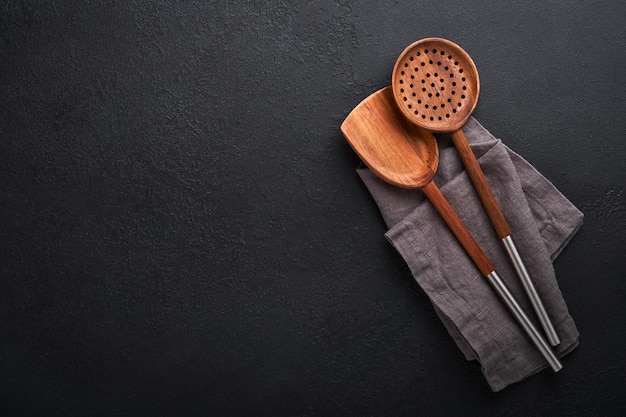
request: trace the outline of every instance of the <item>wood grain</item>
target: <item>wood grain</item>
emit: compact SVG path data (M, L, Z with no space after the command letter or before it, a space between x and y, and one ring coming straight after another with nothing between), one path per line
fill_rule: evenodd
M469 176L473 184L489 218L499 238L502 239L511 235L510 228L479 164L462 130L458 130L450 135Z
M460 219L454 210L450 205L434 182L430 182L421 188L461 244L464 249L482 274L486 276L494 271L494 267Z

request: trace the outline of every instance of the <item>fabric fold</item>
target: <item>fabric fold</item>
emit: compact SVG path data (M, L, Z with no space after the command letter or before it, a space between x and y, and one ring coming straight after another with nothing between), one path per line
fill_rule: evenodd
M547 367L544 360L465 253L450 230L421 191L397 188L382 181L365 167L359 167L357 171L375 200L389 229L385 235L407 263L413 276L429 298L442 322L468 360L477 359L492 391L498 391ZM463 129L511 228L513 237L562 342L555 350L560 357L577 347L579 334L560 291L552 263L582 224L583 214L531 165L492 135L474 119L470 120ZM449 137L443 135L438 138L439 148L439 166L434 180L529 316L541 328L520 282L512 267Z

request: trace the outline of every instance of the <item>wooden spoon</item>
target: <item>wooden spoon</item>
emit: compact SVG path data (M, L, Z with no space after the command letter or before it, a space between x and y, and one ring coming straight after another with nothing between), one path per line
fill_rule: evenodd
M421 188L445 221L481 273L485 276L554 371L559 371L563 367L543 337L528 318L512 294L496 272L494 267L433 181L438 162L438 152L435 138L430 132L407 122L397 109L390 86L371 95L361 102L347 117L341 125L341 129L347 141L367 166L383 180L397 186L407 188Z
M510 228L476 158L471 149L462 129L476 107L480 90L478 71L470 56L461 47L450 41L439 38L426 38L413 43L402 52L395 64L392 75L392 85L395 101L406 118L416 125L434 132L445 132L449 133L495 230L502 242L521 281L550 342L554 346L559 344L560 340L549 317L512 238Z

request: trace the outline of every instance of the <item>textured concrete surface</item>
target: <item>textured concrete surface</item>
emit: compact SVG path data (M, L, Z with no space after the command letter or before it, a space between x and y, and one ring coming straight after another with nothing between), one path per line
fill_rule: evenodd
M619 1L468 2L286 1L6 1L0 8L0 416L450 416L626 416L625 256L626 204L625 194L626 127L624 3ZM407 44L426 36L442 36L461 44L473 57L481 74L481 95L475 116L481 123L529 161L585 213L585 225L555 263L561 289L581 333L581 346L567 358L560 374L541 373L496 395L489 391L476 364L465 362L401 260L384 238L385 227L375 205L353 170L359 161L339 133L340 122L363 97L389 83L394 60Z

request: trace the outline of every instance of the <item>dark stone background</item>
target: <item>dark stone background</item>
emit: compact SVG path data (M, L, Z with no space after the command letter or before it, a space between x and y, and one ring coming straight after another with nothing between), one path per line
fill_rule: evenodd
M621 416L626 415L625 251L626 11L623 1L319 1L4 1L0 5L0 410L1 416ZM455 40L469 52L480 70L482 91L475 118L534 165L585 213L585 225L555 263L562 291L581 333L581 346L564 360L564 369L558 374L543 372L498 394L490 393L477 364L465 362L400 257L383 237L385 227L375 205L354 171L359 161L340 134L339 123L362 98L388 84L395 59L409 43L431 35Z

